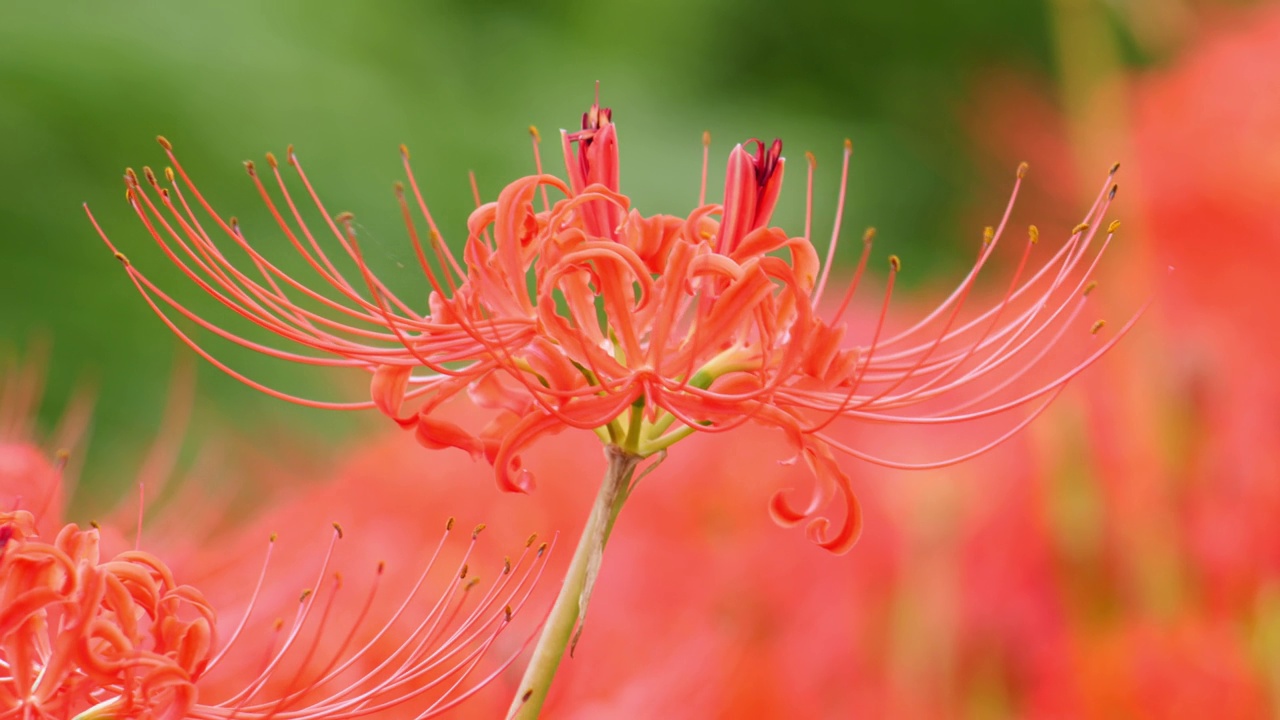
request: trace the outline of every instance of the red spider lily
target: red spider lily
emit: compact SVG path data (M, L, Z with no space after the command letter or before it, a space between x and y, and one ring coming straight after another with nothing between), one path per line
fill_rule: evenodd
M173 568L155 554L137 548L108 552L125 533L119 528L55 524L63 509L48 499L62 496L61 472L49 463L10 461L41 453L28 443L5 442L0 449L0 591L0 718L349 718L380 714L390 709L411 717L432 717L456 707L501 674L521 653L525 641L509 641L514 617L528 601L544 569L549 547L530 536L518 558L506 560L496 578L485 586L470 569L483 526L476 527L461 550L448 541L455 522L450 518L434 546L424 541L411 553L393 553L392 568L382 562L364 564L371 578L366 590L351 591L356 568L339 554L343 530L335 523L327 548L278 568L271 561L278 545L274 534L259 570L248 568L234 533ZM35 392L14 392L25 384L19 377L0 398L0 417L16 419ZM183 575L206 575L199 588L179 581ZM300 514L291 506L280 514L298 524ZM232 600L215 604L208 599L222 595ZM50 536L37 528L61 527Z
M821 262L808 231L795 237L769 224L786 169L780 141L739 144L729 155L723 204L705 203L706 144L701 197L689 216L641 215L620 190L618 142L611 111L595 105L584 115L582 130L562 135L568 181L541 172L515 181L471 215L461 257L451 252L426 205L403 152L409 192L427 227L425 244L404 188L396 189L409 237L430 289L427 313L414 309L370 271L349 212L330 216L291 148L285 159L358 278L344 275L305 220L274 156L267 155L273 194L252 162L248 172L284 236L318 278L321 290L284 272L258 250L235 220L225 220L213 210L162 138L169 161L164 183L150 170L126 173L127 199L166 256L212 297L247 320L309 353L260 344L205 320L153 284L99 231L145 299L171 329L205 358L254 387L306 406L346 409L378 407L431 448L457 447L492 463L503 490L527 492L535 485L518 454L539 436L569 427L594 431L604 443L644 458L694 433L723 433L750 421L781 429L817 479L809 499L797 504L782 490L771 501L772 517L784 526L805 523L810 540L837 553L851 548L862 524L849 478L834 459L837 451L890 467L933 468L967 459L1002 442L1040 413L1068 382L1113 345L1131 326L1035 383L1032 370L1077 325L1095 268L1115 229L1104 220L1116 191L1110 174L1084 219L1050 257L1034 268L1030 259L1038 232L1034 229L1002 299L980 312L964 315L966 300L1006 232L1014 198L996 227L987 228L975 264L951 295L924 318L897 333L886 331L887 307L901 262L892 256L884 303L866 338L851 348L844 317L871 255L871 232L844 298L827 318L820 314L840 226L851 145L845 149L839 206L826 263ZM295 397L257 383L221 363L178 327L173 312L224 339L278 358L307 364L361 368L371 374L371 400L346 404ZM903 462L839 441L830 429L842 421L938 426L1004 416L1027 405L1035 407L973 449L928 462ZM462 391L495 415L478 433L441 418L436 408ZM836 529L821 512L838 496L846 508ZM252 270L240 269L223 250L247 253ZM807 197L811 208L814 162L810 155ZM958 400L959 387L982 388Z

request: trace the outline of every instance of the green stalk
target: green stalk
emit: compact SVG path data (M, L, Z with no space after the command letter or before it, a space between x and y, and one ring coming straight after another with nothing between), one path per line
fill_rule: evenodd
M609 461L608 468L558 595L547 619L506 717L516 720L535 720L538 716L575 627L583 616L599 569L603 551L621 504L625 499L640 457L612 445L606 450Z

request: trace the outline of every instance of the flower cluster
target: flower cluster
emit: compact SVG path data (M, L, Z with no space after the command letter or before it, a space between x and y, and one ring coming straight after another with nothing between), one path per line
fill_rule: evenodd
M411 244L430 289L427 309L415 309L372 272L362 250L351 213L329 214L291 147L285 158L321 218L322 232L308 225L275 157L268 154L267 181L253 163L245 164L279 229L320 282L299 281L262 254L234 219L224 220L192 183L167 141L160 139L171 164L162 181L150 170L126 175L128 201L164 253L203 290L249 322L284 339L291 347L266 346L202 317L154 285L100 232L142 294L165 322L201 355L248 383L280 398L324 408L377 407L431 448L458 448L493 464L502 489L527 493L535 484L518 453L537 437L567 428L591 430L605 443L637 457L653 456L691 434L726 432L748 422L779 428L817 480L810 495L800 501L780 490L771 503L772 516L783 525L805 524L811 541L837 553L848 550L858 537L862 520L850 479L836 461L837 452L893 467L933 467L963 460L997 444L1029 422L1069 381L1115 343L1127 328L1044 379L1031 372L1075 324L1091 288L1090 276L1117 225L1104 219L1116 191L1110 174L1088 213L1054 254L1034 269L1029 261L1039 233L1033 226L1008 291L995 305L963 316L966 298L1007 230L1013 199L998 224L986 229L975 264L952 294L922 320L893 333L887 329L888 304L901 263L892 256L883 304L865 336L853 342L845 317L870 257L873 232L867 232L856 272L838 305L825 299L843 209L844 179L829 253L821 260L808 231L796 236L770 225L786 168L781 142L748 141L729 152L723 203L705 202L708 137L704 139L703 198L687 216L643 215L621 191L618 136L611 111L596 104L584 115L581 130L561 134L567 180L543 172L533 129L537 173L514 181L471 215L460 256L446 243L420 192L402 147L408 187L396 186ZM178 326L174 313L220 337L290 362L365 369L371 376L371 400L344 404L295 397L247 378L216 359ZM1036 408L998 430L982 446L928 463L904 463L848 444L832 430L847 421L935 426L1003 416L1029 405ZM463 392L494 415L486 427L473 431L441 418L436 408ZM319 236L328 234L346 257L337 263L321 246ZM823 510L837 498L845 507L835 527ZM808 206L812 208L814 160L809 155ZM253 266L242 270L229 257L245 253ZM842 177L847 177L851 145L846 142Z
M501 674L521 654L527 637L509 641L514 618L529 600L546 564L549 546L530 536L520 554L504 561L500 571L484 586L473 568L481 525L459 551L451 518L435 544L390 551L393 568L379 561L364 592L343 577L358 572L338 554L343 529L335 523L327 549L298 548L316 562L271 563L279 544L273 534L260 569L238 561L242 544L235 533L174 565L143 549L111 549L123 544L123 527L61 523L64 473L18 432L34 394L18 373L0 373L0 480L0 602L0 718L350 718L378 714L389 709L429 718L457 706ZM185 533L208 519L189 511L183 516ZM204 575L199 588L177 578ZM281 508L281 517L297 516L295 508Z

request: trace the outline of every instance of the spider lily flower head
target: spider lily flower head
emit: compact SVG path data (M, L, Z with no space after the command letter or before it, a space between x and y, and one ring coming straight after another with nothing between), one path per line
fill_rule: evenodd
M397 607L379 622L376 601L387 566L378 564L368 590L351 592L331 566L334 546L344 533L335 524L332 542L319 561L315 589L303 589L287 607L267 607L268 561L254 583L240 586L243 606L235 623L219 622L218 611L199 588L177 582L177 574L153 553L131 549L104 560L99 529L65 525L52 541L39 537L30 511L0 512L0 710L17 717L292 718L363 717L394 708L413 708L417 717L431 717L458 705L500 674L517 656L522 645L490 669L485 657L526 602L545 562L548 546L531 541L516 561L507 560L496 582L482 589L466 563L482 527L471 533L471 545L437 599L430 594L452 519L425 568Z
M449 518L436 542L367 566L347 561L341 553L342 527L334 523L327 545L303 545L271 536L262 564L237 562L251 538L240 528L173 564L140 547L140 537L128 548L126 526L62 524L65 452L54 463L29 461L40 449L28 441L0 445L0 718L344 718L379 714L389 709L429 718L459 705L501 674L520 655L525 639L509 640L545 566L550 547L533 536L486 581L479 579L477 544L484 526L466 531ZM37 393L22 372L0 376L0 411L8 435ZM165 509L183 508L184 530L201 525L200 506L181 496ZM298 556L284 566L272 560L280 546ZM300 514L282 506L275 512L298 527ZM194 537L162 539L157 545L192 544ZM179 580L186 575L202 577L198 587Z
M248 162L249 171L280 231L320 281L314 287L284 272L261 253L234 220L224 220L201 195L165 140L160 141L171 163L162 181L152 172L126 174L127 199L163 252L202 288L234 312L309 352L262 345L202 318L154 285L98 230L152 308L197 352L254 387L306 405L330 408L378 407L431 448L458 448L493 463L500 488L527 493L535 482L518 453L541 435L569 428L591 430L607 445L646 458L693 434L727 432L749 421L779 428L817 480L808 498L798 502L781 490L770 505L775 520L786 525L805 524L810 540L835 552L849 550L862 523L850 479L835 458L839 452L893 467L928 467L958 462L1002 441L1030 420L1023 416L982 447L923 464L899 462L843 441L836 429L843 421L935 426L1005 415L1051 397L1120 338L1133 322L1078 361L1028 390L1019 386L1055 343L1089 334L1071 333L1091 286L1089 279L1116 226L1104 220L1116 190L1110 175L1086 217L1054 254L1033 271L1027 268L1038 233L1033 227L1008 292L988 309L959 319L978 276L1005 235L1013 200L998 225L986 229L974 267L942 304L903 332L884 333L888 302L901 262L891 256L885 300L868 336L852 341L845 318L870 256L873 232L865 234L863 252L843 299L832 313L824 297L840 228L851 147L847 140L831 247L824 263L810 240L810 220L799 236L770 225L785 169L781 142L748 141L729 152L723 204L705 200L709 136L704 136L704 170L697 206L687 216L643 215L621 191L617 132L612 111L593 103L579 130L561 134L568 180L543 172L534 128L535 174L514 181L470 215L460 258L444 241L401 148L409 186L396 188L410 241L430 289L426 311L413 309L370 270L349 213L329 214L291 148L286 161L354 272L342 273L302 215L275 158L269 155L270 183ZM294 397L255 382L221 363L177 326L174 313L218 336L288 361L360 368L372 375L370 401L341 403ZM479 431L465 429L436 413L441 403L463 392L494 415ZM251 272L237 267L221 249L228 244L251 257ZM823 512L837 498L845 507L837 527ZM809 155L807 206L812 207L814 159Z

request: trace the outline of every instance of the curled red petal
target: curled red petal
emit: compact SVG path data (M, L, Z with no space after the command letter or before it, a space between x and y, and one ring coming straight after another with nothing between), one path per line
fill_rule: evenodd
M398 417L403 403L413 367L406 365L381 365L374 371L371 383L371 397L376 407L387 416L394 418Z
M427 415L418 415L415 437L420 444L430 449L458 448L470 454L473 460L477 460L485 455L485 447L481 439L473 435L454 423L435 419Z
M541 413L531 413L521 418L507 429L493 460L498 488L508 492L527 493L532 492L536 485L533 473L525 467L517 453L535 439L545 434L557 432L565 427L560 419L552 415Z

